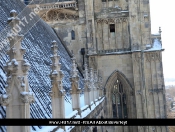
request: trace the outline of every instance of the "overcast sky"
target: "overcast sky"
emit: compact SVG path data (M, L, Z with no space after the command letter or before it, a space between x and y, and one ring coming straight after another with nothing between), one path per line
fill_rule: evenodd
M174 86L175 84L175 72L174 74L175 66L175 45L174 41L175 35L174 30L175 32L175 0L150 0L150 4L151 20L151 27L152 33L158 33L158 30L160 26L162 29L162 45L165 50L163 53L163 63L164 77L166 81L165 83L166 85L171 84L173 83L171 82L167 82L167 79L174 79Z

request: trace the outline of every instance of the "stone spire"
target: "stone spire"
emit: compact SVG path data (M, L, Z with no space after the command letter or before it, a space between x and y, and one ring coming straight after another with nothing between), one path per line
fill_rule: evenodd
M19 35L19 31L15 30L16 32L12 34L11 33L8 37L10 44L10 49L9 49L7 54L9 55L10 60L5 67L5 69L7 73L7 79L6 94L1 95L0 98L0 104L6 106L6 118L30 118L30 103L34 103L34 96L32 92L29 92L29 88L27 76L30 65L27 60L23 59L23 56L25 52L25 49L21 47L21 42L23 38L23 35ZM10 24L11 29L16 29L19 24L20 21L15 10L10 11L10 17L8 20L9 26ZM7 126L7 132L29 132L30 130L30 126Z
M90 81L91 95L91 102L94 101L95 101L95 90L94 79L93 68L90 68L90 80L88 81Z
M162 41L161 37L162 33L161 27L159 27L159 29L160 39L159 39L161 43L162 46Z
M81 89L79 87L79 78L78 73L77 66L75 62L75 57L73 57L72 60L72 69L70 81L71 81L71 88L72 102L72 106L73 110L77 110L80 115L81 115L80 104L80 95Z
M60 71L60 67L61 63L59 63L60 56L56 53L58 53L58 48L57 43L54 39L54 41L52 41L51 50L52 48L53 55L51 57L52 61L51 70L52 68L50 75L52 87L51 87L52 89L50 93L50 95L52 99L52 118L65 118L65 104L64 100L65 96L65 90L63 89L62 82L63 74L61 70Z
M90 108L91 99L90 101L91 98L89 84L89 76L88 71L87 64L85 64L84 78L84 95L85 105L88 105Z

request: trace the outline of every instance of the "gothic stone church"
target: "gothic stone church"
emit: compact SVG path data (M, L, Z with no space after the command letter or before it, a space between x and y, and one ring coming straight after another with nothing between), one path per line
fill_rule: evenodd
M159 119L166 118L166 106L162 59L161 29L159 29L158 34L151 34L150 5L149 0L39 0L1 0L0 3L0 88L0 118L43 118L65 118L67 114L65 110L69 109L67 104L71 105L72 112L77 110L77 115L79 114L81 118L115 118L119 119L132 118L155 118ZM130 126L126 127L108 126L99 126L94 129L94 126L82 127L68 130L62 127L66 131L74 131L78 132L89 131L128 132L168 132L167 126ZM25 127L10 127L0 126L0 132L11 132L48 131L43 127L39 126ZM82 96L84 105L88 105L87 110L91 107L91 113L83 117L82 110L80 105ZM16 31L12 30L17 23L20 30ZM57 131L59 128L53 129L50 131ZM96 111L96 116L92 114ZM58 96L54 94L58 92ZM94 104L94 110L92 110Z

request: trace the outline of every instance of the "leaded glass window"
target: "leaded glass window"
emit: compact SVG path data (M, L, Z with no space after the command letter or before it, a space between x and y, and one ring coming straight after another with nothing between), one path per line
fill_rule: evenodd
M126 100L126 96L125 92L123 88L123 83L122 85L121 81L117 80L116 81L113 87L112 94L112 102L113 114L113 118L127 118L127 107Z

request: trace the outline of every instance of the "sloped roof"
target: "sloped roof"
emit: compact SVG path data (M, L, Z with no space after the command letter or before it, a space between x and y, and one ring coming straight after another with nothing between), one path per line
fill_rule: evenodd
M23 57L28 60L31 65L28 76L30 89L35 95L36 101L35 103L31 104L31 118L51 118L51 112L52 114L51 105L51 100L49 94L50 89L51 91L51 85L49 76L50 72L50 68L51 60L50 58L51 54L51 42L52 40L56 40L58 44L59 49L58 53L60 56L61 70L62 70L64 74L63 83L63 87L66 89L70 89L70 80L69 82L70 75L71 59L69 55L64 47L51 27L41 20L40 20L24 35L24 39L22 42L22 46L26 49L26 53ZM7 25L7 20L9 16L11 10L15 9L19 14L22 11L25 6L20 0L0 0L0 42L2 42L2 39L7 37L7 33L3 31L6 29L4 29ZM8 60L8 56L6 55L6 51L9 45L7 42L7 46L3 47L0 47L0 94L6 93L5 92L6 78L4 69L3 68L3 64L5 64ZM5 107L0 106L0 118L5 118ZM80 87L82 88L83 86L82 77L80 73ZM0 126L0 132L6 131L5 127L4 126ZM28 7L26 11L24 12L29 14L31 11ZM38 21L38 16L33 16L36 22L37 19ZM22 29L22 33L25 32Z

